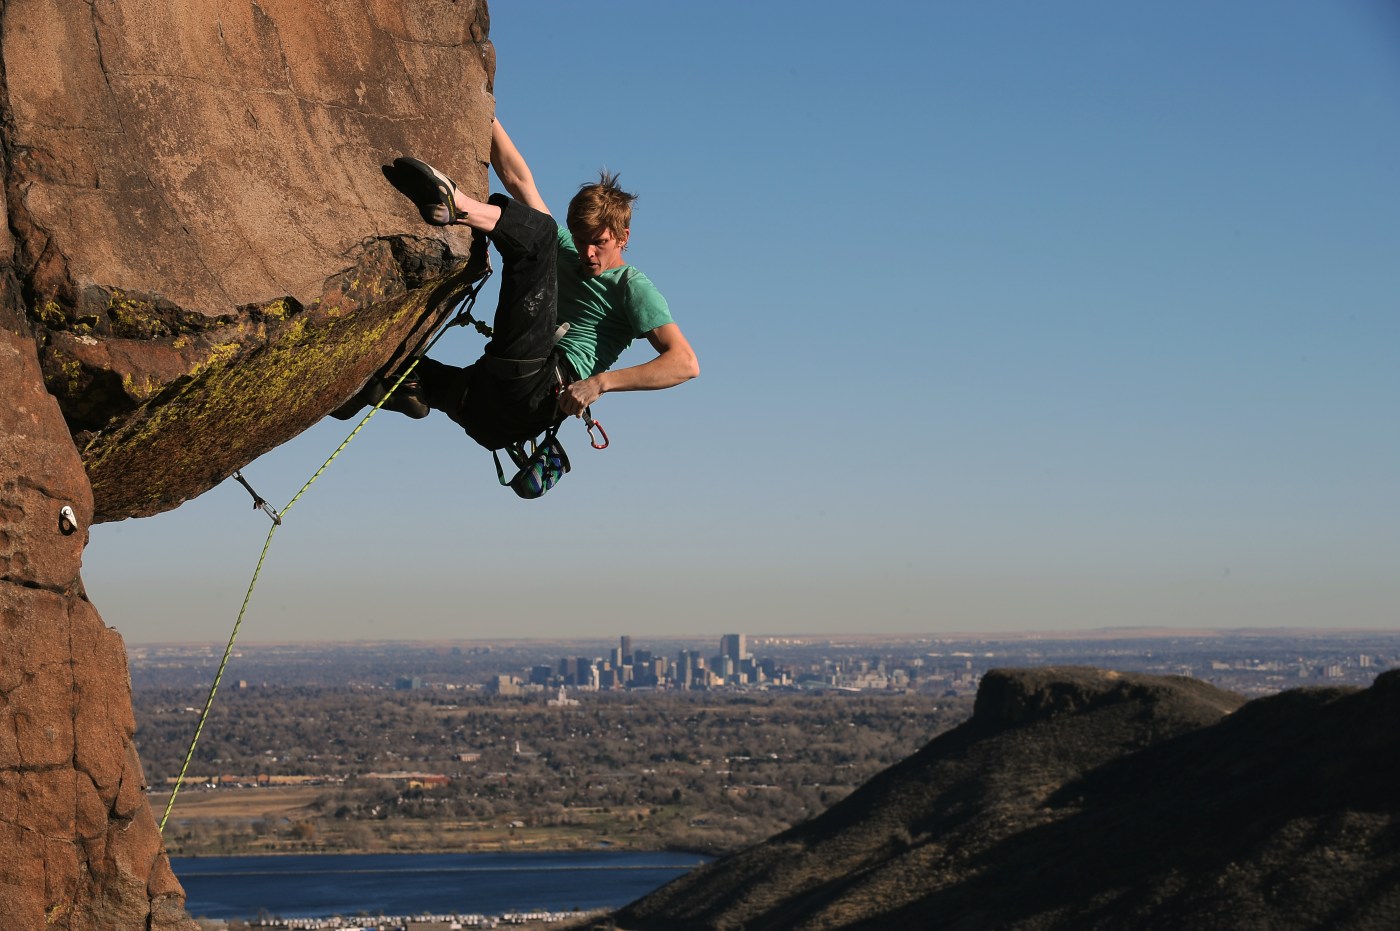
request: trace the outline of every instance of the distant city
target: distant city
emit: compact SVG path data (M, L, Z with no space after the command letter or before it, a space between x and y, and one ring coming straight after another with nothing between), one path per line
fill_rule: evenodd
M829 690L947 695L972 693L986 670L1003 666L1085 665L1111 669L1193 677L1252 697L1306 685L1367 685L1380 673L1400 665L1400 631L1251 630L1191 631L1122 629L1069 634L772 636L732 633L711 641L689 638L536 641L363 641L332 643L253 643L239 648L229 670L235 686L297 682L303 685L480 691L502 695L553 697L561 687L571 692L801 690ZM209 681L221 655L222 644L148 644L130 646L133 688L194 686Z
M506 696L558 689L601 691L646 689L697 690L793 689L898 692L955 695L974 690L983 672L998 666L1083 665L1200 678L1246 695L1266 694L1305 684L1368 684L1381 672L1400 663L1400 634L1302 634L1242 632L1049 640L1029 636L1000 641L857 638L760 637L752 641L742 633L723 634L712 656L695 646L682 647L672 655L634 646L631 635L622 635L606 656L569 656L492 676L485 684L487 691ZM399 680L399 688L423 685L421 681Z
M768 657L757 658L749 653L746 634L735 633L722 635L717 653L707 658L698 649L682 649L672 658L634 647L631 636L623 635L607 657L564 657L555 664L537 664L519 675L501 674L488 684L497 694L519 694L529 689L574 688L596 691L603 690L653 688L685 690L819 684L857 689L868 687L888 688L897 674L898 687L908 687L908 675L903 669L884 672L883 659L838 661L834 671L819 677Z

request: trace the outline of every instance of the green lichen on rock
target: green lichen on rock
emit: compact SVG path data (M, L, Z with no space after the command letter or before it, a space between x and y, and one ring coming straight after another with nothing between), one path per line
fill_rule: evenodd
M60 328L66 323L67 317L58 302L53 300L46 300L33 309L31 316L46 327L53 328Z
M121 382L123 391L130 397L143 400L152 396L161 388L161 383L148 375L140 376L132 374L122 375Z
M83 367L79 361L61 353L53 353L50 357L66 394L75 397L81 394L85 381Z
M387 364L430 323L444 319L474 276L463 267L437 281L406 293L391 269L369 266L347 275L328 290L326 298L302 311L281 300L259 307L261 337L209 344L201 363L154 394L117 426L92 436L83 452L98 507L97 520L154 512L180 502L190 487L211 487L251 460L291 438L345 401L374 371ZM365 299L378 295L394 295L376 302Z
M128 294L120 289L113 289L110 294L107 309L113 335L130 338L146 338L169 335L169 324L157 316L155 303L148 299Z
M286 320L301 310L299 303L288 297L282 297L259 306L258 311L262 317L271 320Z

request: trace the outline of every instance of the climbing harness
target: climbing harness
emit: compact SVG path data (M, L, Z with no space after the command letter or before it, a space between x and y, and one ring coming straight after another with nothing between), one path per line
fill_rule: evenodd
M520 498L531 499L540 497L558 483L571 468L568 456L557 435L566 415L558 414L541 437L508 444L503 448L517 469L514 477L507 479L499 457L499 450L493 449L492 453L500 485L510 487ZM593 418L589 406L582 414L593 449L605 449L608 445L608 438L600 423ZM555 401L568 384L557 362L554 366L555 383L553 394ZM511 363L517 365L535 364L535 368L525 374L535 374L548 359L534 359ZM555 333L555 343L569 327L565 322ZM602 437L601 444L594 435L595 428Z

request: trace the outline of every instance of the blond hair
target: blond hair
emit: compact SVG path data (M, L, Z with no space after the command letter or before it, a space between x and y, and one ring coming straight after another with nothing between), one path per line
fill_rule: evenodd
M603 169L598 181L581 185L580 190L570 201L565 222L572 233L590 235L605 229L610 231L616 239L624 239L630 227L632 207L638 196L623 191L618 184L619 175Z

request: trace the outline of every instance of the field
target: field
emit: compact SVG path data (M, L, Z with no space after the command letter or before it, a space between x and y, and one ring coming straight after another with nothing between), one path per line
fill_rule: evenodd
M326 790L312 787L208 788L181 789L166 830L167 847L172 855L259 854L330 852L336 853L550 851L593 849L656 849L656 829L673 824L679 814L650 811L646 806L572 808L569 824L541 825L515 820L477 820L456 818L341 821L319 817L317 801ZM169 798L168 791L149 795L152 812L159 821Z
M216 819L231 819L250 821L271 816L293 820L299 820L309 817L310 807L323 790L313 787L276 787L243 790L191 788L181 789L171 816L172 823L188 820L212 821ZM168 791L149 793L149 802L158 820L161 817L171 795Z

